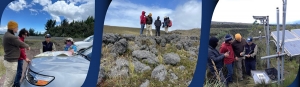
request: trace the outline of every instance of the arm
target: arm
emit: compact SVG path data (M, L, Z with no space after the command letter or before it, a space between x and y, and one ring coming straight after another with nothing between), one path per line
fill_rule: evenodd
M17 38L12 38L12 42L10 42L16 46L20 47L21 48L30 48L28 47L30 46L25 43L21 41Z
M213 60L214 61L219 61L223 59L225 57L224 54L223 54L216 56L211 52L213 51L209 51L208 54L209 58Z
M258 49L257 44L254 49L254 52L251 54L249 55L252 57L256 56Z
M52 51L56 51L56 48L54 42L52 46Z
M43 53L43 44L41 42L40 47L40 53Z

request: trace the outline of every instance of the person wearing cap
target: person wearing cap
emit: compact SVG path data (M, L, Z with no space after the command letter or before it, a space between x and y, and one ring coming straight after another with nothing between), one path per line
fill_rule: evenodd
M18 63L18 60L20 56L21 52L20 48L24 48L28 50L30 50L30 49L29 45L23 42L14 34L18 32L18 23L14 21L9 21L7 25L8 28L6 33L4 35L2 41L2 45L4 49L4 59L3 64L6 69L6 75L5 80L2 87L12 87L14 83L14 80L16 75Z
M225 37L225 41L221 44L220 51L220 53L224 53L228 52L229 54L229 56L224 58L224 63L227 69L227 76L226 78L227 82L233 82L232 78L233 74L233 63L235 59L234 58L234 52L231 44L233 41L233 39L228 33Z
M40 49L40 53L46 52L49 51L55 51L56 49L55 45L52 41L51 43L51 35L50 34L46 34L45 37L45 41L44 41L41 43L42 47Z
M21 52L20 56L18 60L18 63L16 76L14 82L14 87L20 87L20 80L22 75L23 67L23 61L27 62L28 63L31 61L29 60L31 59L27 58L26 53L24 48L20 48L20 52ZM29 36L28 31L24 28L19 31L19 36L18 34L20 41L24 42L24 39Z
M242 55L245 56L245 64L246 74L250 76L251 76L251 70L256 70L256 56L258 49L257 45L254 43L253 44L253 39L252 37L248 37L247 40L247 44L243 47L245 47L244 49L244 53L243 51Z
M74 42L72 38L67 38L65 42L64 52L65 51L69 51L73 53L77 52L77 48L74 44Z
M227 82L224 77L221 69L223 68L224 64L224 58L229 57L229 52L225 52L224 54L219 53L216 48L218 44L219 40L215 37L211 37L209 40L208 54L208 58L207 60L209 69L213 75L213 78L216 79L217 79L217 76L220 76L220 80L224 83L227 84ZM216 66L216 71L215 69ZM219 75L216 74L218 73Z
M145 29L146 19L146 14L145 16L146 12L144 11L142 11L142 13L140 17L140 25L141 23L140 35L144 34L143 33L144 27Z
M152 24L153 22L152 13L148 13L150 14L146 17L146 26L147 32L146 30L146 35L147 37L149 32L151 37L152 35Z
M155 36L160 36L160 28L162 24L162 23L159 16L158 15L157 20L156 19L154 23L156 30Z
M233 51L234 51L236 63L235 61L236 64L235 64L237 68L238 79L242 81L243 79L243 74L245 71L244 66L243 68L244 64L244 56L241 55L244 50L244 46L246 45L246 40L242 38L242 36L238 33L236 34L235 35L235 39L232 44Z

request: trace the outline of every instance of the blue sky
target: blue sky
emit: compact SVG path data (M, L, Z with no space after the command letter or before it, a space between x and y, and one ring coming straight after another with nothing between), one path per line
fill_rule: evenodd
M25 28L27 29L32 28L36 30L37 31L44 32L45 23L50 19L55 19L57 22L57 24L61 24L59 23L64 19L68 19L69 21L76 20L84 20L89 16L94 16L95 8L94 10L95 0L17 0L15 1L10 3L5 9L2 15L1 23L0 26L0 30L4 31L8 28L6 26L8 21L13 20L19 23L19 28Z
M113 0L107 12L107 13L104 25L120 26L131 27L135 27L140 28L139 19L140 14L141 16L141 11L147 11L147 16L150 11L153 15L153 19L156 19L160 15L161 19L165 16L169 16L173 23L173 27L168 30L181 29L185 29L200 28L201 24L201 15L202 5L201 0L154 0L150 1L146 0ZM44 27L47 20L50 19L55 19L58 23L65 18L69 20L69 21L74 20L83 20L90 16L94 16L95 10L94 6L95 4L95 0L16 0L8 5L4 11L2 17L1 21L0 30L6 31L6 26L8 21L11 20L17 21L19 24L19 28L25 28L27 29L32 28L38 31L44 32L45 31Z

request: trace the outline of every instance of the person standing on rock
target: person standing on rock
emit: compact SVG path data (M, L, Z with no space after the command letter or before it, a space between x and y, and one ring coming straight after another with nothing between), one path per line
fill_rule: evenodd
M147 31L146 32L146 36L148 36L148 31L150 34L151 37L152 35L152 25L153 21L152 14L150 12L149 14L146 18L146 27Z
M159 16L158 15L157 20L156 19L154 23L156 30L155 36L160 36L160 28L162 23Z
M238 79L242 81L243 79L243 72L245 71L244 68L244 59L245 59L243 55L242 57L242 53L244 49L244 47L246 44L246 40L242 38L242 36L238 33L236 34L235 35L235 40L232 44L232 48L233 48L235 54L235 58L236 62L235 63L237 64L235 64L237 67Z
M14 82L14 86L12 87L20 87L20 80L22 75L23 67L23 61L26 61L28 64L30 61L30 59L26 57L26 53L24 48L20 48L21 52L20 50L21 53L19 58L18 61L17 71L16 76ZM19 36L18 34L20 41L24 42L24 40L28 35L29 37L28 32L27 30L23 28L23 30L22 28L19 32Z
M209 40L208 56L207 62L208 62L209 69L213 75L213 78L216 79L217 79L222 82L226 84L227 86L227 82L224 77L221 69L223 68L224 64L224 58L229 57L229 52L225 52L224 54L220 54L217 50L216 48L218 44L219 40L215 37L211 37Z
M4 50L5 54L4 55L4 59L3 63L6 69L5 80L3 86L4 87L12 87L14 83L14 81L17 71L18 64L18 60L20 56L21 52L20 48L24 48L28 50L30 50L30 46L20 40L19 39L16 35L14 34L18 32L18 23L14 21L9 21L7 25L8 28L6 33L4 34L2 43L3 43Z
M165 28L165 34L169 33L168 32L169 25L168 27L169 21L169 17L165 16L164 19L163 26L161 27Z
M72 52L72 54L76 53L77 52L77 48L74 44L74 42L72 38L67 38L65 42L65 44L64 51L68 51Z
M253 38L252 37L248 37L250 38L247 38L247 44L245 46L244 53L243 51L242 55L245 56L245 64L246 74L249 76L251 76L251 70L256 70L256 56L258 49L257 45L253 43L253 40L252 42Z
M143 31L145 27L146 21L146 17L145 13L147 12L143 11L142 12L142 13L140 17L140 22L141 26L140 35L144 34L143 33Z
M51 43L51 35L50 34L46 34L45 37L45 41L44 41L40 44L42 45L40 49L40 53L46 52L49 51L55 51L56 49L55 45L52 41Z
M229 56L224 58L224 62L226 66L228 73L227 71L227 76L226 78L227 82L231 82L229 83L233 82L232 78L233 74L233 63L235 59L234 58L235 54L234 56L234 52L231 44L233 41L233 39L229 34L225 36L225 40L222 44L220 48L220 53L224 53L228 52L229 54Z

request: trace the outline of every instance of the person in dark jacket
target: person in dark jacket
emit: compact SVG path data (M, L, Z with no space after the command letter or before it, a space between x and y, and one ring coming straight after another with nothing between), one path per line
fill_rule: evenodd
M165 34L169 33L168 32L168 30L169 26L168 28L169 21L169 17L165 16L164 19L163 26L161 27L165 28Z
M231 44L233 41L232 37L228 34L228 35L225 36L225 40L222 44L220 48L220 53L224 53L229 52L229 56L224 58L224 62L226 66L227 70L228 71L226 79L227 77L227 82L232 82L233 80L232 81L233 72L233 68L234 56L234 52Z
M145 16L146 12L144 11L142 11L142 13L140 17L140 26L141 24L140 35L144 34L143 33L143 31L145 27L146 21L146 14Z
M217 46L219 41L216 37L211 37L209 40L208 56L208 59L207 60L209 69L213 75L213 78L217 79L217 76L220 76L220 80L225 83L226 83L225 79L221 70L223 68L224 64L224 58L229 56L229 53L227 52L223 54L220 54L216 49ZM215 70L214 66L216 67L217 71ZM219 75L216 74L218 73Z
M152 35L152 24L153 22L152 13L148 13L150 14L146 17L146 26L147 32L146 30L146 35L147 37L149 32L151 37Z
M247 38L247 44L245 45L244 52L241 54L245 56L245 64L246 74L249 76L251 76L251 70L256 70L256 56L258 49L257 45L253 43L253 40L252 42L253 38L252 37L248 37L250 38Z
M158 15L157 20L156 19L154 23L156 30L155 36L160 36L160 28L162 23L159 16Z
M40 53L46 52L49 51L55 51L56 49L55 45L52 41L51 43L51 35L50 34L46 34L45 37L45 42L44 40L41 44Z
M28 63L31 61L29 60L31 59L27 58L26 53L24 48L20 48L20 52L21 52L20 56L18 60L18 63L16 75L14 82L14 87L20 87L20 80L22 75L23 67L23 61L27 62ZM24 40L28 35L29 37L28 32L24 27L23 30L22 28L19 32L19 36L18 34L20 41L24 42Z
M232 44L232 48L233 48L235 54L235 58L236 62L235 63L237 64L235 64L237 68L238 78L238 79L242 81L243 79L243 73L245 72L244 65L244 58L245 60L244 56L241 55L244 50L244 46L246 45L246 40L242 38L242 37L238 32L235 36L235 40Z
M2 41L2 45L4 49L4 58L3 65L5 66L6 70L5 78L6 78L4 82L2 87L12 87L13 85L17 70L18 62L18 60L20 56L21 52L20 48L24 48L28 50L30 50L30 46L25 43L19 40L19 38L14 34L18 32L18 23L14 21L9 21L7 25L8 28L6 33L4 35Z

